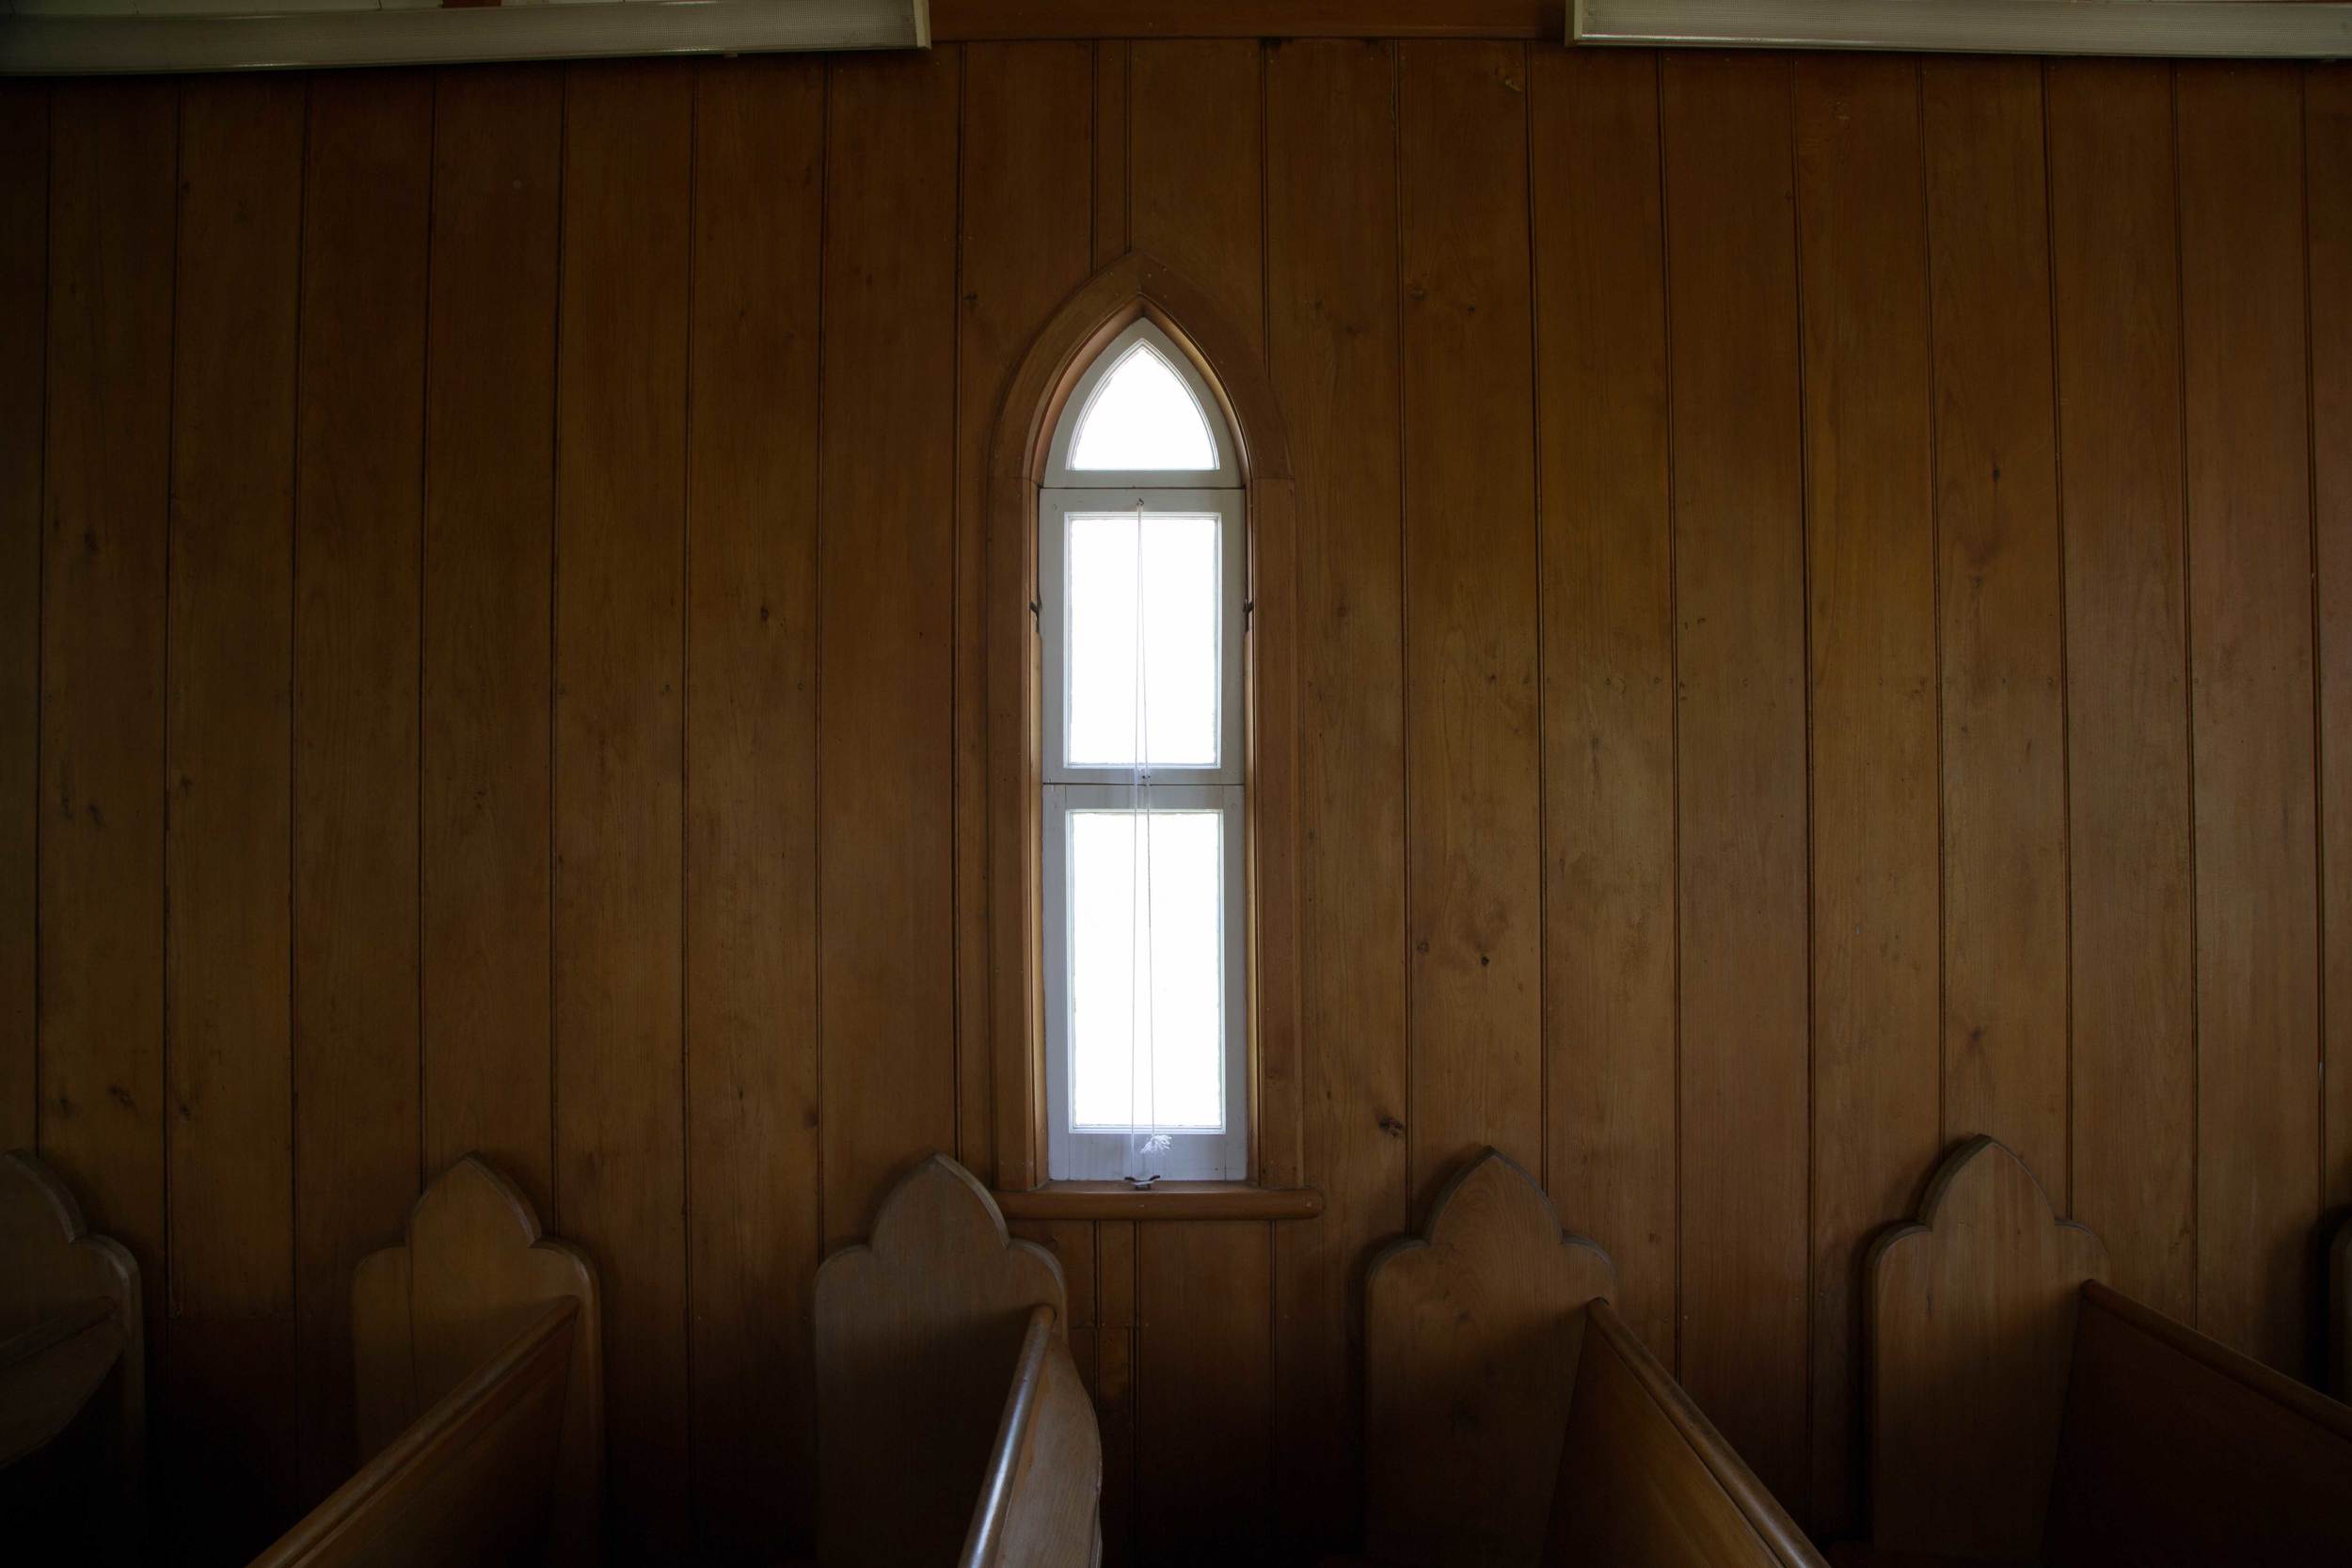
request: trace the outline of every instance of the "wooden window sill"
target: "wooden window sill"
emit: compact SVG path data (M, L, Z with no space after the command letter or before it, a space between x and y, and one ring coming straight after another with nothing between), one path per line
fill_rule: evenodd
M1140 1191L1121 1181L1057 1181L1025 1191L993 1194L1007 1220L1047 1221L1062 1220L1263 1221L1311 1219L1323 1213L1324 1196L1315 1187L1271 1189L1232 1182L1168 1181Z

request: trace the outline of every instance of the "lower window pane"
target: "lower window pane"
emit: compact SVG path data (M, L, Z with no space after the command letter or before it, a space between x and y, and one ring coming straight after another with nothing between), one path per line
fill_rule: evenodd
M1223 1125L1222 818L1216 811L1081 811L1069 814L1071 1115L1073 1130L1221 1130Z

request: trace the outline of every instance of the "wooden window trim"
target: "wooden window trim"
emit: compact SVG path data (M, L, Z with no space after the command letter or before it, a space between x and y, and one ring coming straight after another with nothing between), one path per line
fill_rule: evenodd
M985 641L988 736L990 1054L994 1075L995 1184L1007 1213L1034 1218L1273 1218L1320 1212L1320 1195L1303 1194L1301 1112L1302 1041L1297 903L1295 502L1288 440L1264 365L1198 288L1156 258L1132 251L1099 272L1065 301L1033 341L1009 382L990 448ZM1148 318L1200 367L1241 453L1250 616L1245 652L1249 979L1248 990L1251 1181L1245 1183L1173 1183L1144 1191L1105 1183L1045 1183L1040 786L1041 774L1036 519L1052 436L1076 380L1101 349L1138 318Z

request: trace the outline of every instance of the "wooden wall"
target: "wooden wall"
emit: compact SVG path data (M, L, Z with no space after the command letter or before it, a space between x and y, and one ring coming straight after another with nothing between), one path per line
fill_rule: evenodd
M1052 1226L1104 1422L1113 1553L1166 1562L1343 1539L1354 1513L1358 1275L1471 1147L1499 1144L1618 1259L1626 1315L1785 1499L1823 1529L1854 1522L1858 1255L1962 1134L2006 1138L2113 1248L2119 1285L2286 1369L2310 1367L2312 1223L2352 1195L2352 74L2342 69L1570 53L1507 41L976 43L912 55L5 87L0 120L0 1144L39 1144L146 1267L170 1517L199 1557L278 1524L344 1462L347 1275L434 1169L468 1148L491 1154L596 1258L607 1288L615 1519L627 1560L771 1560L811 1528L807 1288L820 1251L862 1232L885 1179L933 1147L991 1163L985 896L982 457L1004 376L1057 299L1133 244L1184 268L1268 358L1300 474L1308 1173L1329 1201L1316 1223Z

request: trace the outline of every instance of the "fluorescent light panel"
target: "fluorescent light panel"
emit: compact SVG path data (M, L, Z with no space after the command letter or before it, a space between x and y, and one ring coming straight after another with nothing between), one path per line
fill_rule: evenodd
M2282 3L2279 0L1574 0L1567 32L1571 43L1598 44L2208 57L2330 58L2352 55L2352 3Z
M0 74L52 75L173 72L671 55L918 48L930 46L928 0L609 0L589 4L534 4L467 8L329 9L267 14L0 15Z

